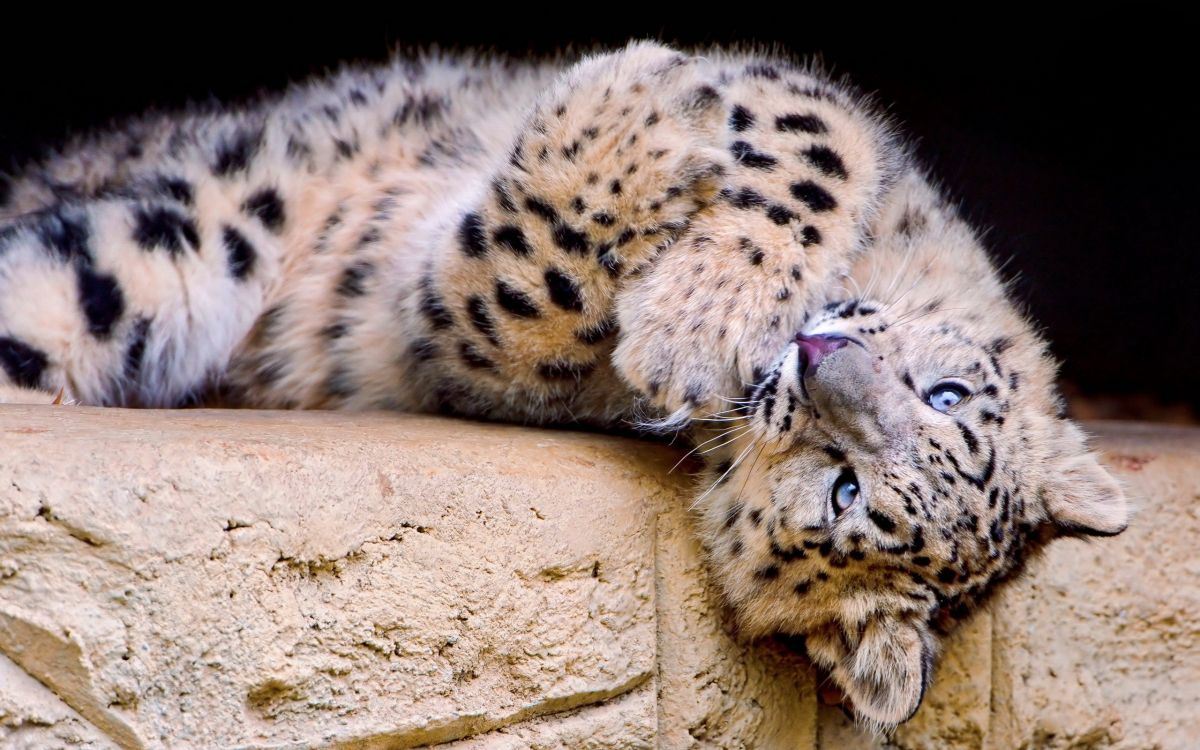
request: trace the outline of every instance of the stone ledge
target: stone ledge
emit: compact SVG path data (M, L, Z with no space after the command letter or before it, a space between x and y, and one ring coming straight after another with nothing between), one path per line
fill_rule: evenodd
M686 515L689 480L667 472L678 455L667 448L614 437L401 415L193 411L166 412L0 406L0 655L0 745L18 747L407 747L443 743L446 748L882 747L847 724L836 710L817 708L811 669L783 644L740 642L710 586ZM925 706L890 742L899 747L1180 747L1199 734L1200 630L1190 623L1200 589L1179 582L1197 571L1190 540L1200 536L1200 431L1096 424L1099 447L1144 506L1129 533L1104 543L1060 542L992 611L966 626L952 642Z

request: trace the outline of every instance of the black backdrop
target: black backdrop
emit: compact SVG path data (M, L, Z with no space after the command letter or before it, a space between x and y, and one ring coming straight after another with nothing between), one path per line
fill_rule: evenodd
M814 55L884 101L918 145L918 153L985 235L988 247L1018 276L1017 291L1050 335L1067 379L1088 394L1148 394L1161 401L1200 404L1200 294L1200 249L1194 236L1200 167L1192 42L1164 34L1178 19L1153 30L1124 29L1103 34L1078 28L1030 33L1035 23L1018 20L1001 29L980 21L954 32L950 17L938 17L921 31L901 27L863 37L845 33L849 20L810 22L788 16L745 20L749 13L716 14L692 23L634 28L581 20L585 6L573 6L577 17L538 16L542 31L511 32L508 24L477 19L410 26L374 12L351 24L352 13L326 8L308 25L278 18L255 21L212 13L212 24L195 17L148 28L144 19L117 28L57 23L8 28L0 52L0 166L18 163L72 130L93 128L151 105L168 109L189 100L240 100L350 60L380 60L402 45L483 46L516 54L546 52L565 45L617 44L632 36L653 36L686 44L747 41L778 44L800 55Z

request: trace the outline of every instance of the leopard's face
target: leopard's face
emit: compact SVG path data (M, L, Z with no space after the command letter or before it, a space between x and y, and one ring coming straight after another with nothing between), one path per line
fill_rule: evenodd
M1115 534L1125 528L1127 511L1119 488L1086 451L1080 431L1062 417L1053 386L1054 369L1043 344L1012 309L972 312L969 300L931 299L916 307L852 299L832 302L811 318L752 389L736 420L732 454L712 469L713 490L702 507L707 536L725 591L750 632L804 634L811 658L834 677L865 721L888 726L905 720L917 709L930 677L938 633L985 598L997 583L1013 575L1032 551L1058 533Z

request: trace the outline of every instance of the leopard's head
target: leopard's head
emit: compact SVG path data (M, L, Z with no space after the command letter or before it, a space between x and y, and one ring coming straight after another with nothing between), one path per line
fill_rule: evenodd
M1055 367L1045 343L1013 305L973 233L918 180L900 186L877 222L876 241L850 273L849 287L814 313L735 409L726 414L733 430L705 479L711 486L699 507L715 570L744 627L753 634L786 633L804 636L809 655L844 691L861 720L878 728L904 722L917 710L930 679L939 635L978 605L1047 541L1061 535L1114 535L1125 529L1129 513L1121 489L1088 451L1082 431L1066 418L1054 385Z

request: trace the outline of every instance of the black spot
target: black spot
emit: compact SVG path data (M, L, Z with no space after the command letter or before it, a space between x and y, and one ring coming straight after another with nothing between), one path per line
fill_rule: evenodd
M800 132L812 134L823 134L828 132L828 127L824 121L816 115L793 114L776 117L776 129L781 132Z
M995 339L986 346L984 349L990 353L999 355L1010 349L1013 344L1012 339L1007 337L1000 337Z
M795 584L793 588L796 594L802 596L808 593L811 587L811 581L805 580Z
M778 80L779 76L778 69L772 65L761 63L756 63L747 66L745 70L746 75L752 77L759 77L771 80Z
M925 543L923 535L923 529L918 526L913 534L913 538L909 545L909 551L915 554L920 552L924 549Z
M586 202L579 196L575 196L571 202L571 207L576 214L582 214L586 209Z
M0 364L10 381L21 387L33 389L40 386L44 371L48 365L48 359L45 353L14 338L0 335Z
M889 534L895 531L896 527L896 522L886 515L872 508L868 510L868 518L882 531Z
M913 564L922 567L928 566L931 562L931 559L927 556L917 556L912 559Z
M785 207L779 204L772 204L767 210L767 215L776 225L785 225L796 217L794 213Z
M966 425L961 422L956 422L957 426L961 433L970 454L975 454L978 449L978 441L974 433Z
M802 153L809 163L826 175L844 179L848 178L848 173L840 156L830 148L822 145L813 145L806 149Z
M350 327L349 322L342 320L323 327L319 333L324 338L330 340L335 340L343 338L349 333Z
M525 318L536 318L540 316L540 310L528 294L498 279L496 283L496 300L500 307L514 316Z
M551 301L564 310L578 312L583 310L583 301L578 286L573 279L557 269L551 268L546 271L544 276Z
M212 170L216 175L224 177L246 169L260 147L262 135L261 131L243 130L221 139L217 146Z
M734 207L742 209L747 209L764 206L767 202L763 196L754 190L748 187L744 187L729 197L730 202Z
M580 363L558 360L540 364L537 371L541 377L548 380L579 380L592 372L595 368L595 363Z
M466 306L468 318L474 327L494 346L500 347L501 343L497 335L494 322L487 308L486 303L483 298L477 295L473 295L467 299Z
M525 205L528 210L536 214L548 222L558 222L558 214L556 210L546 202L538 198L530 196L525 199Z
M421 293L420 304L420 310L427 319L434 330L442 330L453 326L453 316L446 307L442 298L436 291L432 278L427 276L423 278L420 284Z
M365 282L375 271L375 265L368 261L360 261L347 266L343 272L335 291L340 296L349 298L361 296L366 293Z
M392 123L398 128L413 122L418 125L427 124L443 115L450 103L442 97L425 94L405 101L391 118Z
M799 547L782 547L773 539L771 539L769 549L772 556L784 562L791 562L800 559L805 559L807 556L804 550Z
M133 217L134 221L133 238L144 250L162 248L173 254L178 254L184 250L185 243L193 249L198 248L200 242L197 228L193 220L175 209L162 206L139 207L135 208Z
M524 257L530 255L532 251L522 231L519 227L511 225L504 225L497 229L493 234L493 239L499 244L508 248L516 254Z
M251 273L256 265L257 253L255 249L242 233L230 226L222 226L222 240L227 253L227 261L230 274L237 279L243 279Z
M596 212L591 217L593 221L602 226L612 226L616 220L614 216L607 212Z
M616 241L617 247L621 247L632 241L636 236L636 231L631 228L627 228L621 232Z
M246 214L259 220L270 230L277 233L282 227L285 221L285 215L283 202L276 190L268 187L259 190L247 198L240 207Z
M606 249L604 253L598 256L598 260L600 264L606 271L610 278L615 278L619 277L623 267L621 261L615 254ZM601 245L598 250L606 246Z
M409 346L409 353L415 360L420 362L429 361L440 354L440 350L437 344L432 339L426 338L418 338Z
M691 107L698 109L704 109L710 107L720 100L720 96L716 89L708 85L703 85L694 90L691 99Z
M552 237L555 244L561 249L579 254L586 254L590 249L585 235L564 223L560 222L553 227Z
M108 339L111 335L113 327L125 311L125 300L115 278L111 275L94 272L89 266L81 264L77 266L77 289L81 306L91 335L102 340Z
M90 252L88 246L90 230L85 216L67 216L60 213L52 213L44 216L36 229L39 238L47 248L51 249L64 261L79 258L90 261Z
M794 198L802 202L813 212L825 212L836 208L837 202L829 192L812 181L807 180L791 184L789 189Z
M777 579L780 573L779 565L771 564L755 570L754 576L761 580L772 580Z
M730 530L740 518L744 505L740 502L735 502L728 507L725 514L724 527ZM719 476L725 472L718 472Z
M158 192L179 202L186 205L191 205L193 201L193 188L189 182L179 177L159 176L155 184Z
M779 161L769 154L755 150L751 144L745 141L735 141L731 146L731 151L737 162L748 167L768 171L772 171Z
M518 209L513 199L506 186L501 180L497 179L492 184L498 205L505 211L509 213L516 213Z
M344 365L335 365L330 371L322 386L325 394L331 398L344 399L353 395L356 390L349 372ZM276 381L282 372L282 363L277 363L274 367L279 371L270 378Z
M612 335L616 330L616 323L614 319L610 318L605 318L594 325L588 328L578 331L575 335L577 340L584 344L591 345L597 344Z
M729 124L730 128L737 132L743 132L753 126L756 118L748 109L741 105L736 105L732 111L729 120Z
M485 369L496 370L496 363L482 354L469 342L464 341L460 343L459 352L464 363L469 367L473 369Z
M309 145L293 136L289 136L286 146L286 153L293 161L299 161L311 155L311 149Z
M611 194L616 195L620 195L623 189L620 180L615 179L610 182L609 189Z
M126 380L130 382L136 382L140 376L150 329L151 322L149 318L139 317L132 324L124 357L123 373Z
M944 583L950 583L954 581L956 577L956 574L954 570L948 567L944 567L937 573L938 580Z
M487 253L487 242L482 220L478 213L470 212L465 215L460 224L458 232L458 236L461 249L468 257L479 258Z
M824 452L836 461L843 462L846 460L846 454L840 449L832 445L825 445L823 448Z

